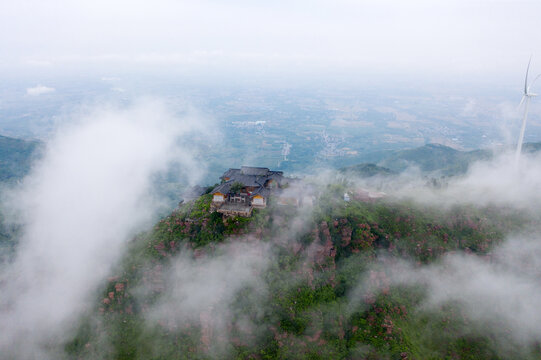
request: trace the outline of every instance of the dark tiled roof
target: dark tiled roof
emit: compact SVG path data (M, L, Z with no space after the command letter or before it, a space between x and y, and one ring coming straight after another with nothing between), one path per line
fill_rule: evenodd
M227 194L228 194L230 190L233 183L232 181L227 181L229 182L226 182L217 186L212 192L212 194L218 193Z
M239 169L235 169L231 168L225 172L222 176L222 178L231 178L239 174L240 174L241 170Z
M232 184L237 182L241 183L246 187L254 187L256 189L252 195L256 195L259 194L267 198L270 193L270 190L264 187L267 181L274 180L280 186L290 180L284 177L282 171L272 171L267 168L242 166L241 169L237 169L231 168L224 173L222 177L223 180L227 179L227 181L215 188L212 193L220 192L221 193L226 194L230 191Z
M242 166L240 172L244 175L252 175L263 176L268 175L270 171L268 168L258 167L254 167Z
M262 187L261 187L257 189L251 194L251 198L252 198L257 195L259 195L265 198L268 198L270 194L271 191L269 189Z

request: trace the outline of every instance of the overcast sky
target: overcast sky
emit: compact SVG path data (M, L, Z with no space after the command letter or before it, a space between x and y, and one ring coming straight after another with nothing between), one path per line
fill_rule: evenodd
M177 69L202 73L206 71L280 73L322 74L340 71L345 72L407 74L446 74L450 76L513 77L523 73L530 54L534 54L534 65L541 71L541 32L539 28L541 13L541 1L500 1L460 0L454 1L386 0L288 0L261 1L255 0L156 0L152 1L134 0L25 0L9 1L0 1L0 71L45 69L43 71L92 68L105 69Z

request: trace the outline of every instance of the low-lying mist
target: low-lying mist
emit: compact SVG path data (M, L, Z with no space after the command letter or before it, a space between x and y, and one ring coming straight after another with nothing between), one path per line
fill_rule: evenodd
M512 343L523 345L530 344L541 340L541 327L538 321L541 315L538 304L541 299L541 285L538 280L541 273L541 245L538 237L533 238L510 238L501 245L495 248L491 254L491 261L476 256L461 254L453 254L445 256L440 263L418 268L403 264L393 270L393 279L398 284L422 285L426 287L428 295L419 310L436 310L447 304L458 304L465 312L470 320L481 327L485 327L485 331L497 335L501 345Z
M164 103L154 100L142 100L126 106L102 106L86 110L84 115L78 114L67 124L59 129L47 144L42 159L35 164L30 174L17 187L3 190L3 205L7 218L22 225L23 231L13 260L3 265L0 282L0 352L9 358L57 358L55 345L62 342L71 326L80 314L92 305L96 289L123 253L123 249L128 240L141 230L150 225L163 203L153 190L153 177L166 171L172 163L180 164L183 173L178 175L187 183L196 183L204 170L195 159L193 149L182 145L191 137L208 127L203 118L188 113L178 116Z
M436 171L432 172L422 172L418 167L412 166L395 176L375 176L368 178L345 178L358 186L385 191L389 195L402 199L409 198L415 202L448 207L454 204L469 204L477 206L507 206L518 209L531 210L538 208L541 198L541 193L537 190L541 184L541 154L537 152L523 154L517 163L514 151L496 152L491 160L480 160L470 164L466 173L453 176L443 176Z
M541 218L539 214L541 197L541 153L523 154L518 163L513 152L499 154L492 160L473 163L466 174L460 176L445 178L438 187L427 186L427 178L422 178L418 169L410 169L394 180L382 179L370 183L382 185L389 195L398 199L405 199L424 206L449 210L458 207L505 209L509 213L519 214L529 220L519 231L508 229L503 242L493 247L487 255L479 256L470 251L449 253L430 265L422 265L406 259L396 260L383 253L374 269L386 268L389 282L385 285L421 287L427 295L414 311L421 313L436 313L447 306L457 306L461 311L456 316L466 316L466 323L470 324L464 328L462 334L485 335L493 336L495 341L492 345L501 356L512 358L525 349L525 345L534 345L541 341L541 329L538 320L541 316L538 305L541 301L541 285L539 281L541 265ZM382 292L382 288L375 289L365 277L350 295L350 306L364 306L362 299L367 294ZM419 331L426 331L426 339L433 337L430 333L432 324L426 322Z

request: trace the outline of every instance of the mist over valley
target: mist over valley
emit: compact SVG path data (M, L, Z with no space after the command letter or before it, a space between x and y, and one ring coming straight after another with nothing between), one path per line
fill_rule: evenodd
M0 5L0 103L0 359L541 359L541 283L541 106L536 95L541 49L537 28L540 5L529 1L457 1L434 5L430 1L304 1L263 3L236 1L83 2L25 0Z

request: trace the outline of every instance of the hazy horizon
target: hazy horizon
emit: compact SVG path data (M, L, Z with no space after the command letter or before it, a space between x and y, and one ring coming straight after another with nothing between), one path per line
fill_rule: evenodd
M343 78L343 80L370 78L386 81L397 77L412 81L480 81L494 84L512 84L523 76L528 57L533 54L532 73L541 68L541 36L535 31L541 4L534 1L493 1L489 0L440 2L420 1L336 1L250 2L241 0L225 2L208 0L197 2L162 0L150 4L142 1L85 1L74 3L63 0L41 2L27 0L18 2L5 2L0 5L0 47L3 53L0 62L0 76L18 76L28 74L76 77L86 73L107 74L165 74L195 77L199 80L237 78L244 80L255 78L262 82L279 79L285 81Z

